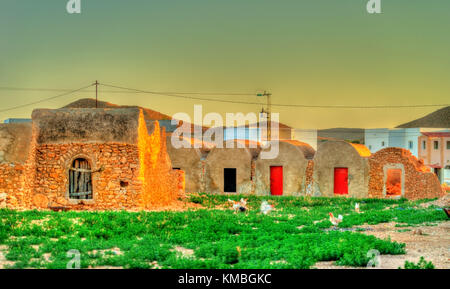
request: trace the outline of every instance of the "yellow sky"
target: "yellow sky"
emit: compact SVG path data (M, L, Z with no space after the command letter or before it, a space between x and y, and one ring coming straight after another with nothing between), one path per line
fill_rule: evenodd
M256 93L259 89L273 92L273 103L320 105L399 105L449 103L450 90L450 35L447 30L450 26L450 1L383 1L383 14L370 16L365 10L365 1L344 0L340 1L286 0L281 1L251 0L208 1L204 0L142 1L131 4L127 1L111 0L83 1L82 15L70 15L65 12L65 1L47 1L4 0L0 13L0 87L75 89L91 83L97 79L101 82L152 91L234 93ZM371 110L367 109L328 109L272 108L279 113L281 121L294 127L311 128L344 127L391 127L420 117L438 108L394 109ZM118 104L139 105L170 114L193 111L193 105L203 103L205 112L259 112L261 105L228 104L196 101L155 95L106 93L100 90L100 99ZM51 91L17 91L0 89L0 110L36 101L59 94ZM35 105L0 113L0 119L12 117L29 117L32 109L36 107L56 108L82 97L93 96L93 93L78 93ZM206 95L203 97L255 102L264 100L255 96L228 96Z

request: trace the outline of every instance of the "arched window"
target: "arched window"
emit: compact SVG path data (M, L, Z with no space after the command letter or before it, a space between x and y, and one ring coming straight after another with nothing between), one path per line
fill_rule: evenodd
M89 163L86 159L80 158L76 158L72 163L72 165L69 171L69 199L92 199L93 196L92 191L92 173L91 168Z

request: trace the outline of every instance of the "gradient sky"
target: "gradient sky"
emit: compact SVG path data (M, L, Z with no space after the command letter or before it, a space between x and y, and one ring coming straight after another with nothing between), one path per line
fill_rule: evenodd
M82 0L82 15L72 15L65 13L66 0L0 0L0 87L26 87L75 89L89 84L97 79L101 82L140 89L158 91L240 92L253 93L260 89L270 90L273 94L273 102L318 105L393 105L450 103L450 0L382 0L383 14L371 15L366 12L366 0L116 0ZM427 114L438 108L394 109L374 110L282 108L273 108L280 113L281 122L300 128L355 127L391 127ZM103 93L100 89L100 99L119 104L140 105L169 114L193 111L193 105L200 102L155 95ZM56 92L42 92L0 90L0 110L59 94ZM56 108L82 97L93 97L93 93L77 93L34 106L0 113L0 119L12 117L29 117L33 108L41 107ZM205 112L258 112L261 105L243 105L205 102L203 107ZM254 96L222 96L228 100L264 101Z

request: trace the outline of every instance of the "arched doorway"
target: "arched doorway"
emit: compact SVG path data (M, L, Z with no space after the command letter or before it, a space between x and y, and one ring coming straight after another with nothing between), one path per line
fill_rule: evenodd
M71 167L69 171L69 199L93 199L92 188L92 172L91 167L89 163L86 159L82 158L76 158L72 163Z

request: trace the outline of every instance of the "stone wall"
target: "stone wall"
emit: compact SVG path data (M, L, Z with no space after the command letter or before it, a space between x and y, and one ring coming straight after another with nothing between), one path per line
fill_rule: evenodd
M26 168L25 165L17 163L4 163L0 165L0 208L17 208L21 209L24 208L23 200L27 194L27 190L25 184L27 179L25 173Z
M76 207L82 209L88 208L93 209L131 209L139 206L139 195L142 189L142 182L138 180L139 172L139 160L138 149L136 145L112 143L104 144L45 144L37 146L36 155L36 172L33 198L35 207L45 206L43 199L47 198L49 206L79 205ZM72 166L73 161L78 158L84 158L89 162L92 172L93 200L69 199L69 170Z
M304 185L305 183L305 188L304 190L306 195L313 195L314 191L313 192L314 184L313 174L314 172L314 161L312 160L308 160L308 163L305 174L305 178Z
M403 174L404 180L402 180L404 187L402 188L403 196L408 199L435 198L442 195L442 190L438 179L434 173L430 172L430 169L427 167L407 150L399 148L385 148L385 149L378 151L369 158L370 169L369 188L369 197L374 198L382 198L386 197L385 191L386 175L386 168L399 168L403 170Z

